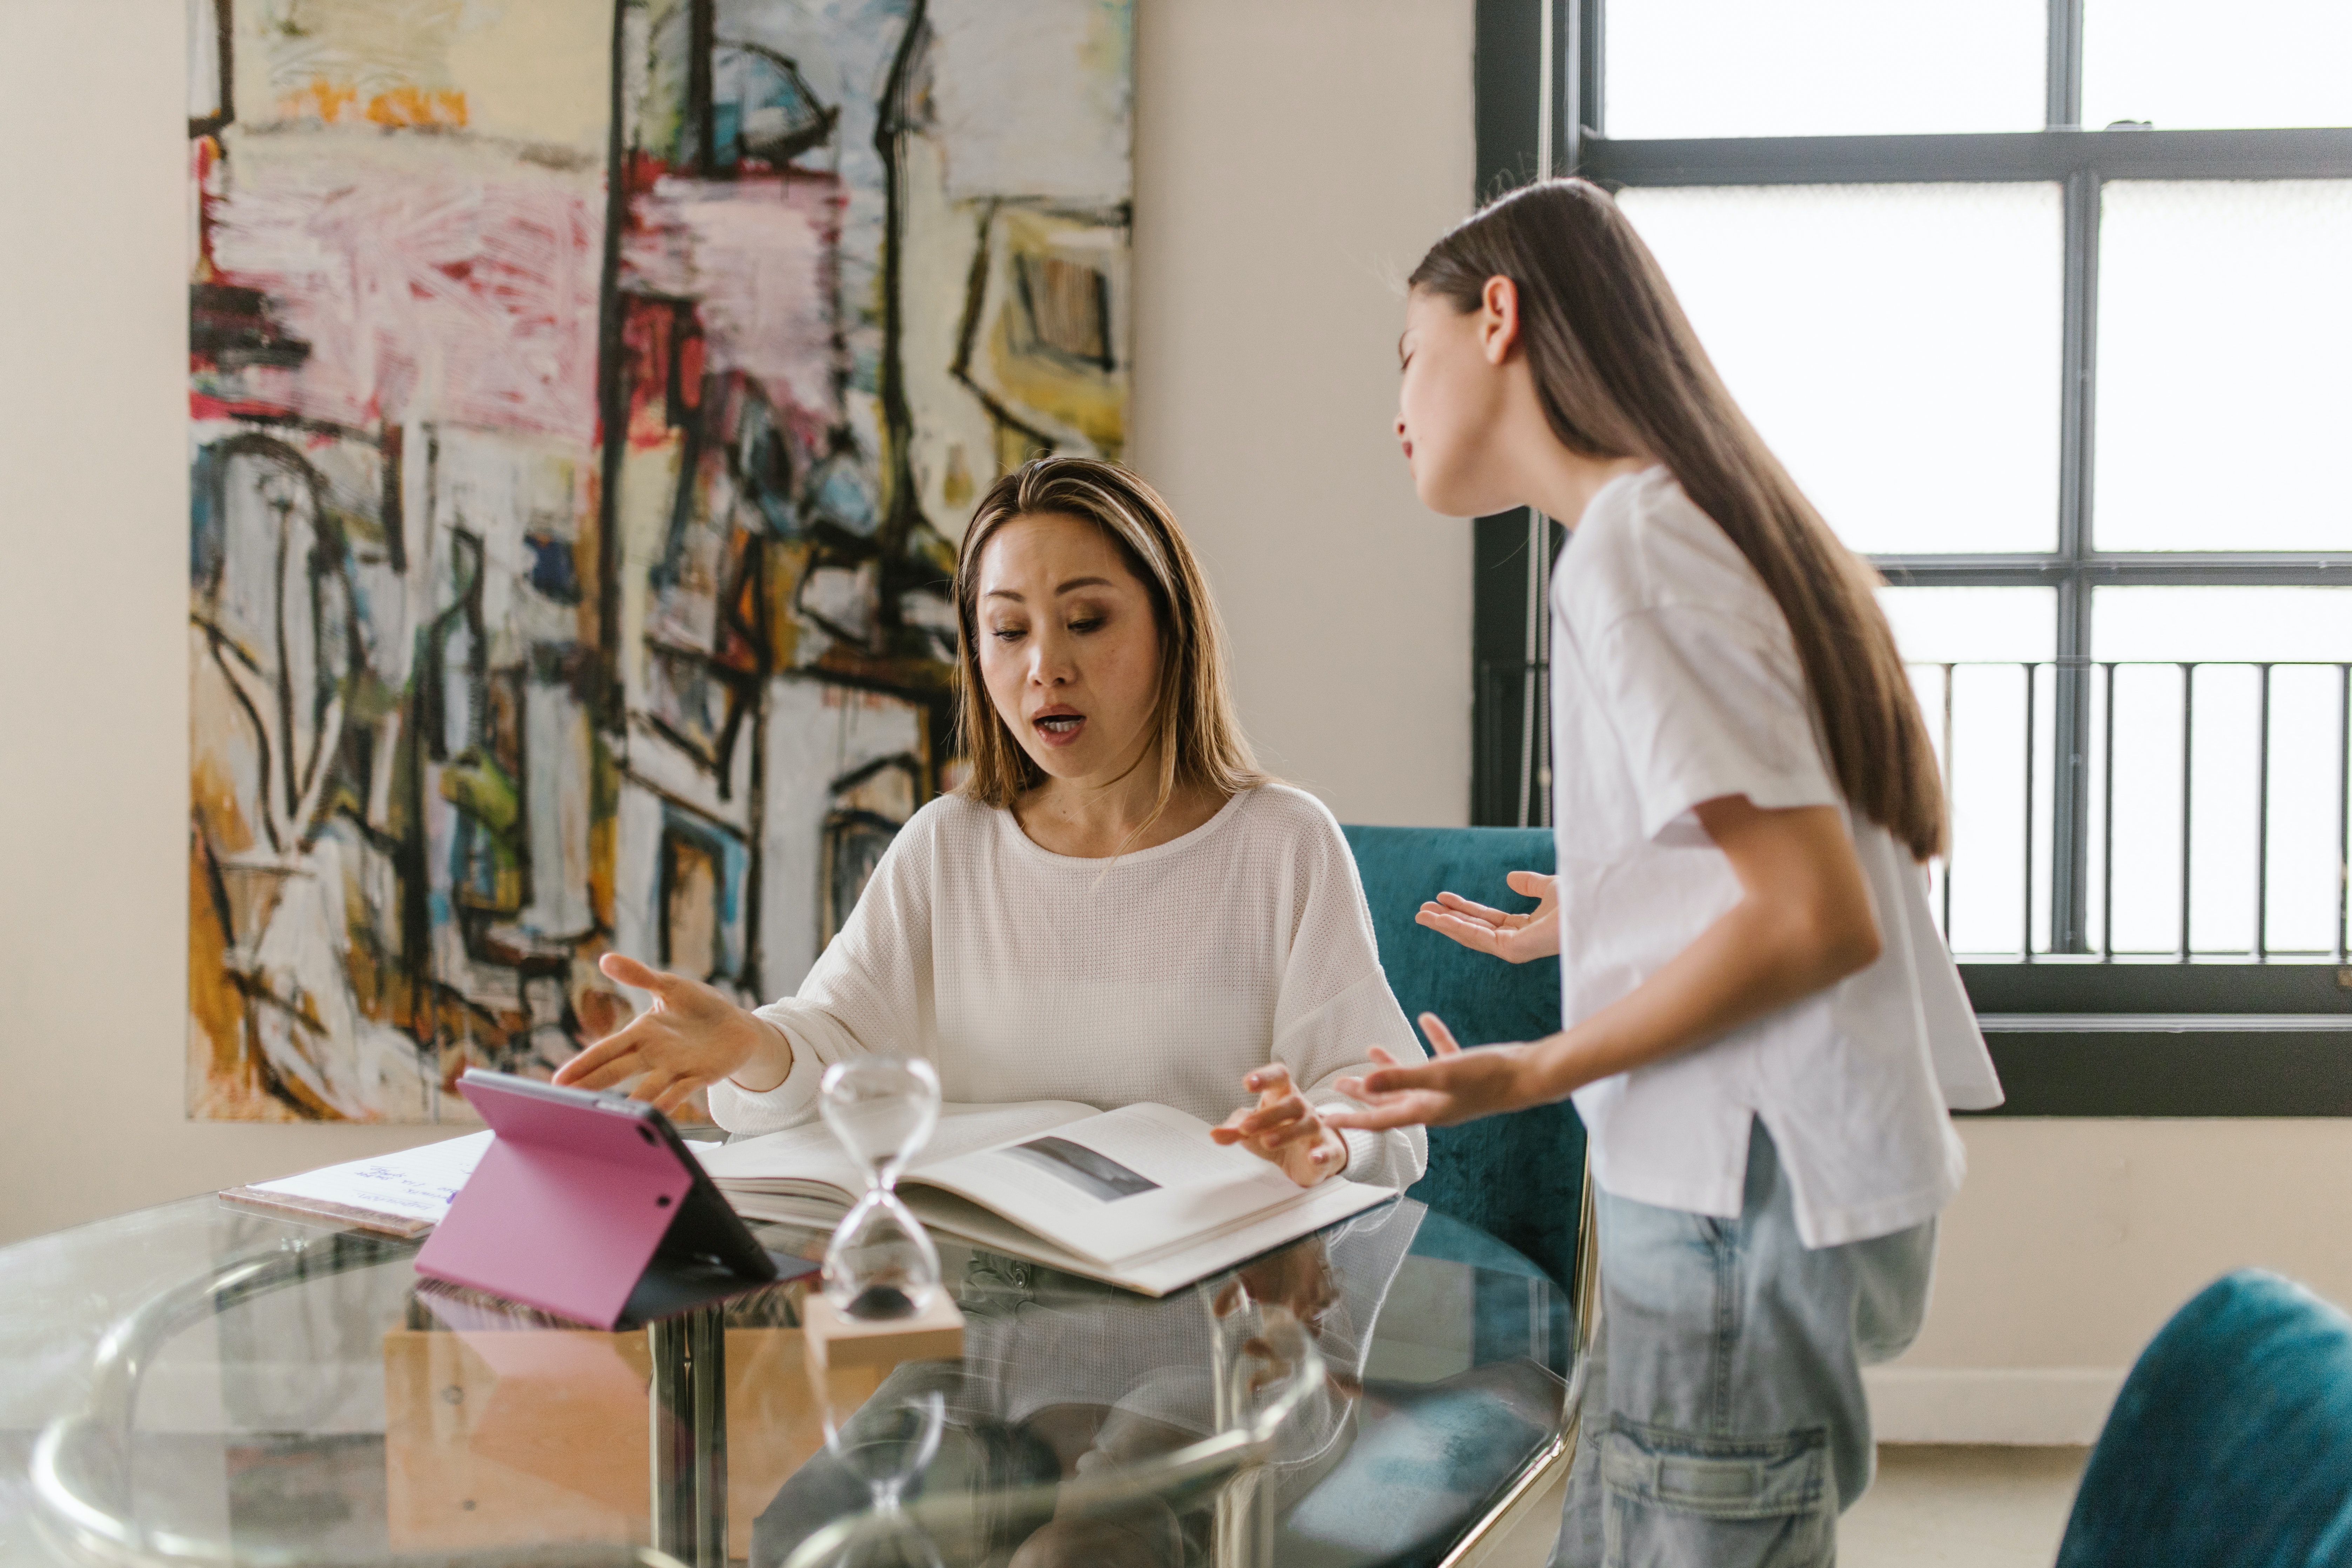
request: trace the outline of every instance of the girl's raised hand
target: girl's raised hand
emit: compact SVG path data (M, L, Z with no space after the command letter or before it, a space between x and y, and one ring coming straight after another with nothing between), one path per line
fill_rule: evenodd
M1258 1092L1257 1105L1239 1108L1223 1124L1211 1129L1212 1140L1222 1145L1240 1144L1280 1168L1300 1187L1311 1186L1344 1169L1348 1159L1347 1143L1294 1086L1287 1068L1273 1063L1248 1075L1244 1088Z
M590 1089L608 1089L636 1077L631 1098L650 1102L666 1113L673 1111L698 1089L751 1068L751 1076L771 1089L790 1072L792 1047L782 1033L708 984L654 968L623 955L607 953L599 966L613 980L652 994L651 1008L567 1062L553 1077L557 1084Z
M1507 913L1446 892L1420 907L1415 922L1442 933L1464 945L1517 963L1555 954L1559 951L1556 879L1553 876L1523 870L1511 872L1506 880L1514 892L1538 900L1538 909L1527 913Z
M1497 1045L1465 1053L1436 1015L1424 1012L1418 1020L1435 1054L1430 1061L1402 1067L1389 1052L1375 1046L1371 1053L1382 1065L1359 1078L1337 1079L1334 1088L1360 1104L1360 1109L1333 1107L1322 1113L1329 1126L1379 1131L1412 1125L1449 1125L1533 1103L1525 1080L1525 1045Z

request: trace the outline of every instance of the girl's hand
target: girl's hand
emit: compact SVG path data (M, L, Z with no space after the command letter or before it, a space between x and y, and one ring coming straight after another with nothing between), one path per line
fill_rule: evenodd
M1507 913L1444 891L1420 908L1415 922L1446 935L1465 946L1517 963L1559 952L1556 877L1523 870L1511 872L1506 880L1514 892L1539 900L1537 910L1524 914Z
M599 964L604 973L618 983L652 993L650 1009L567 1062L553 1077L557 1084L590 1089L608 1089L635 1076L638 1079L630 1098L649 1102L667 1114L698 1089L736 1074L772 1089L790 1073L792 1047L781 1031L740 1007L715 988L683 976L656 970L626 956L607 953Z
M1349 1152L1345 1141L1293 1086L1287 1068L1276 1063L1249 1074L1244 1087L1258 1093L1258 1104L1237 1109L1223 1124L1210 1130L1213 1140L1222 1145L1241 1144L1276 1165L1300 1187L1308 1187L1345 1169Z
M1402 1067L1385 1050L1376 1047L1371 1053L1384 1065L1359 1079L1338 1079L1333 1087L1361 1104L1361 1109L1333 1108L1323 1114L1328 1126L1379 1131L1417 1124L1444 1126L1537 1102L1528 1089L1528 1046L1516 1044L1493 1046L1465 1053L1437 1016L1424 1012L1418 1021L1434 1051L1433 1060Z

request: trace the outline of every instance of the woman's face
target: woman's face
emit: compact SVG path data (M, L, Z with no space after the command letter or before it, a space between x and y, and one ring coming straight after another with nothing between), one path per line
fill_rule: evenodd
M1020 517L996 530L982 550L978 571L976 615L982 677L996 711L1029 756L1052 778L1079 782L1116 777L1147 747L1160 678L1160 639L1150 597L1104 527L1063 512Z
M1441 296L1418 288L1410 293L1399 349L1401 363L1399 411L1394 428L1422 503L1439 514L1459 517L1485 515L1519 503L1509 498L1491 449L1496 431L1503 425L1508 377L1502 369L1511 337L1496 330L1503 324L1490 305L1465 313Z

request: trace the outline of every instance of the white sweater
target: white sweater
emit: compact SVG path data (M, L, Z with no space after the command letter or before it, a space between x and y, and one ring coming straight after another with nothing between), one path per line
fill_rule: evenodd
M778 1088L758 1095L724 1081L709 1091L713 1116L732 1132L765 1132L809 1119L824 1067L860 1052L897 1050L929 1058L951 1105L1066 1099L1108 1109L1145 1100L1165 1104L1215 1124L1249 1100L1244 1075L1280 1061L1314 1103L1335 1100L1332 1079L1367 1068L1373 1044L1409 1062L1424 1055L1386 983L1354 860L1328 807L1303 791L1271 784L1235 795L1208 823L1169 843L1106 860L1056 856L1029 839L1011 814L949 795L919 809L886 851L846 924L793 996L760 1009L793 1043L793 1068ZM1413 1131L1348 1134L1349 1178L1403 1187L1426 1168L1426 1135Z

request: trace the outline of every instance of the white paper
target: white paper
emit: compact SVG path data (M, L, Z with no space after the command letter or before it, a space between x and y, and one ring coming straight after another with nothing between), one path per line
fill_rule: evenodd
M254 1184L256 1191L326 1202L365 1211L438 1223L490 1145L495 1134L486 1131L393 1153L322 1168L283 1179Z

